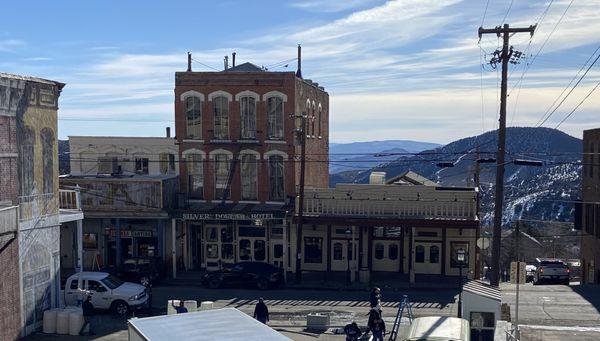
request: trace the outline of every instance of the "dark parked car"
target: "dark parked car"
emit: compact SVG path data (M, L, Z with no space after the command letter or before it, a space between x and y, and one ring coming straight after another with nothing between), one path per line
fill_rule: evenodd
M229 286L246 286L253 285L262 290L281 285L284 279L283 269L274 266L266 263L258 262L242 262L231 265L224 266L222 270L206 273L202 278L202 284L210 288L217 288Z
M163 277L164 273L162 263L160 259L149 257L138 257L136 258L126 259L122 264L113 271L114 275L126 281L136 282L146 286L149 284L158 282Z

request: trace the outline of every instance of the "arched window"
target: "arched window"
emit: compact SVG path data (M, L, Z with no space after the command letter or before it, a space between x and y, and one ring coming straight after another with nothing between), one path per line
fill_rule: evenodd
M20 146L22 158L21 159L21 170L20 174L21 194L23 196L29 196L33 194L34 188L34 171L35 161L34 149L36 138L34 131L29 127L25 127L23 130L23 138Z
M230 191L228 188L228 183L230 167L230 155L226 154L215 154L213 162L214 162L215 186L215 200L228 200L230 197Z
M284 138L283 127L283 123L284 119L283 115L283 100L280 96L267 97L267 138L271 140L280 140Z
M439 263L439 247L434 245L430 247L430 251L429 259L430 263Z
M415 249L415 262L418 263L424 263L425 253L425 249L423 245L417 245Z
M43 193L54 193L54 147L55 141L54 132L48 128L44 128L41 132L42 151L43 173Z
M272 201L283 201L285 197L284 184L284 163L283 156L279 155L272 155L268 157L269 181L269 199Z
M203 199L204 189L204 185L203 162L203 158L201 154L192 153L185 155L185 164L187 168L188 182L188 191L190 198L199 199Z
M256 101L254 97L247 96L240 99L240 108L241 130L241 139L256 139Z
M333 259L336 260L342 260L343 258L343 248L342 243L338 242L335 242L333 246Z
M318 109L318 137L321 138L322 136L322 123L323 117L322 119L323 113L321 104L319 104Z
M213 106L214 120L214 139L221 140L225 140L229 139L229 101L227 97L223 96L219 96L212 99Z
M376 243L374 247L374 255L375 259L380 260L384 258L384 245L381 243Z
M202 139L202 102L200 97L194 96L190 96L185 99L186 125L186 138L191 139Z
M252 154L241 154L241 200L257 200L257 185L258 181L257 177L258 169L258 160L256 155Z

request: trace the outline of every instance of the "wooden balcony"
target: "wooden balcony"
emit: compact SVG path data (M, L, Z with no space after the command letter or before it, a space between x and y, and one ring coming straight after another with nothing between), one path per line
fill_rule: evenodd
M80 199L80 193L79 189L75 190L61 189L59 191L59 213L60 223L64 223L72 221L81 220L84 218Z
M309 189L305 191L305 196L303 214L308 217L343 217L366 218L414 219L465 220L477 220L477 192L474 190L424 186L365 185L342 185L332 189ZM297 197L296 208L299 203Z

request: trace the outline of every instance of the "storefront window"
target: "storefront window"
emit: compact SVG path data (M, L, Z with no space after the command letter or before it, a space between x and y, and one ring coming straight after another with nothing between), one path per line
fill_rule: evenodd
M255 240L254 243L254 260L259 261L264 261L265 259L265 241L263 240Z
M439 263L439 247L434 245L430 247L430 263Z
M341 243L339 242L335 242L333 248L333 259L336 260L342 260L343 258L343 247Z
M274 246L273 257L277 259L282 258L283 256L283 245L281 244L275 244Z
M225 243L229 243L233 242L233 228L232 226L228 226L221 229L221 242Z
M238 233L240 237L265 237L265 227L249 226L239 226L239 231Z
M229 244L222 244L222 252L221 257L222 259L226 259L228 260L233 259L233 244Z
M415 249L415 262L418 263L424 263L425 251L425 249L423 245L417 245Z
M384 245L381 243L376 243L375 246L375 259L380 260L384 258Z
M240 260L250 260L251 256L251 248L250 241L246 239L241 239L239 242L239 254Z
M207 241L212 242L216 242L218 237L217 232L217 228L215 227L209 227L207 230Z
M207 244L207 258L215 259L218 258L219 254L218 248L218 244Z
M388 247L388 256L390 260L396 260L398 257L398 245L394 244L390 244Z
M322 238L318 237L305 237L304 254L304 263L322 263Z

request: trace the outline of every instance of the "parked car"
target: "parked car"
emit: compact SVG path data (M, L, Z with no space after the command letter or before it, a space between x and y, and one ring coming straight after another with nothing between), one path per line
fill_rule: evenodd
M536 269L537 269L535 265L527 264L526 267L526 282L533 282L535 277Z
M145 286L158 282L163 277L164 273L162 270L162 263L158 259L150 257L137 257L135 258L131 258L124 260L122 264L111 272L119 278L123 280L140 283Z
M95 309L107 310L111 310L120 315L126 315L132 310L143 308L147 306L149 297L144 286L135 283L125 282L116 277L105 272L80 272L70 276L66 282L64 293L65 305L77 305L88 295L92 296L92 303Z
M259 289L264 290L281 285L284 279L283 269L279 268L267 263L259 262L241 262L235 264L224 266L222 270L209 272L203 275L202 280L202 284L210 288L217 288L229 286L247 286L253 284Z
M570 274L570 270L565 262L561 260L557 259L537 259L537 266L533 283L534 285L539 284L545 282L550 282L561 283L569 286Z

